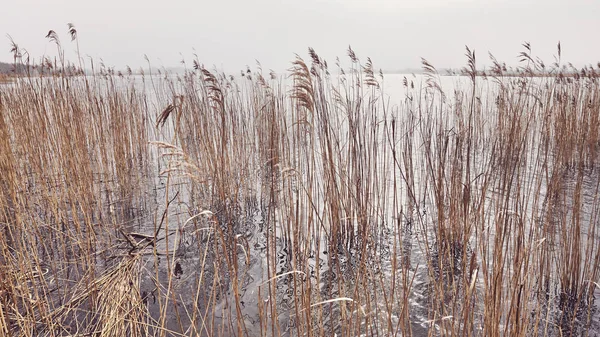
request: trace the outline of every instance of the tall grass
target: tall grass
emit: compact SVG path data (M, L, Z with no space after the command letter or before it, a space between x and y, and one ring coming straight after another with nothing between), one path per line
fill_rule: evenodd
M236 77L205 69L197 59L180 75L151 68L139 75L90 64L94 75L78 76L85 64L69 65L62 56L34 67L15 49L15 65L35 70L0 89L0 332L8 336L63 336L67 335L132 336L357 336L361 335L420 336L574 336L599 331L594 295L598 284L598 169L600 94L596 68L567 69L560 62L560 46L556 63L548 67L534 57L525 43L518 75L491 57L494 65L487 75L478 70L475 52L467 48L464 75L449 93L435 67L423 59L424 76L404 79L402 104L389 105L385 74L378 72L369 57L365 63L349 48L347 65L338 60L333 68L311 48L308 61L296 56L285 76L246 69ZM70 36L77 41L77 30L70 24ZM49 38L62 48L55 32Z

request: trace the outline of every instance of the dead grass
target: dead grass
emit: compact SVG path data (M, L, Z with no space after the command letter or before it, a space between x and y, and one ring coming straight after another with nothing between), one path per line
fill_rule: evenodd
M524 43L520 76L516 77L492 57L495 67L486 79L478 75L475 51L467 49L466 81L453 92L446 92L435 67L423 59L425 74L420 85L404 81L405 100L396 107L387 103L385 78L368 58L364 64L353 49L348 49L348 64L331 67L310 48L308 62L297 56L283 81L274 72L265 77L260 66L234 77L205 69L197 59L184 75L163 73L135 76L91 63L94 75L72 78L71 66L63 58L40 65L40 74L47 70L52 76L31 74L0 91L0 333L9 336L231 336L340 336L378 335L501 336L579 335L589 333L596 316L593 298L598 279L598 162L600 90L595 69L582 69L577 77L563 75L560 54L546 77L528 76L544 68ZM30 69L16 47L15 61ZM70 24L69 34L75 42L78 32ZM62 49L56 32L48 36Z

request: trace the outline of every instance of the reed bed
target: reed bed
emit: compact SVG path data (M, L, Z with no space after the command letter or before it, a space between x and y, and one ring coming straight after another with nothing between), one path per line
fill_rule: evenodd
M598 168L600 95L597 68L564 68L558 47L557 63L546 67L525 43L518 75L491 56L495 66L484 74L477 67L475 52L467 49L462 81L447 93L435 67L423 59L424 76L404 79L401 104L389 104L385 77L368 57L364 63L351 48L345 65L340 59L331 67L310 48L308 61L297 56L284 76L262 70L261 65L232 76L208 69L195 59L182 75L148 69L121 73L92 63L93 75L79 76L83 63L73 66L60 59L32 67L16 50L15 62L35 71L0 88L0 334L8 336L450 336L587 336L600 330L595 297L599 281L598 214ZM48 35L62 49L57 35Z

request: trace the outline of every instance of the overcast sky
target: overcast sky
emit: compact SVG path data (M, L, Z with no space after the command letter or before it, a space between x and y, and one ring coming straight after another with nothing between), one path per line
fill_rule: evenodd
M534 54L549 63L553 62L557 43L561 41L563 59L578 66L600 62L600 44L597 39L600 28L600 0L551 0L541 1L519 0L397 0L296 0L290 1L260 0L200 0L192 1L170 0L106 0L100 1L74 0L4 0L0 6L2 13L0 24L0 61L11 61L10 44L6 34L10 34L17 44L35 57L56 55L56 47L44 37L51 28L58 33L68 56L73 59L75 44L71 43L67 31L67 23L74 23L78 31L82 56L90 56L97 60L102 58L105 64L121 68L127 65L136 68L145 65L144 54L148 55L154 66L176 67L185 58L189 66L195 52L203 64L234 72L259 60L264 68L280 71L288 68L296 53L307 59L307 47L312 47L332 65L336 56L347 60L346 51L349 44L363 61L370 55L376 67L390 70L420 66L420 57L426 58L438 68L460 67L465 64L464 45L474 48L481 66L489 64L487 54L489 50L500 60L516 65L522 42L530 41Z

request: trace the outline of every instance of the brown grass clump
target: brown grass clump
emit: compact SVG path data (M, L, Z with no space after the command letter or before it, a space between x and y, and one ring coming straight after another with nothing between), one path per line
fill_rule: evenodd
M0 84L4 84L9 83L11 82L11 78L8 75L4 74L0 74Z

